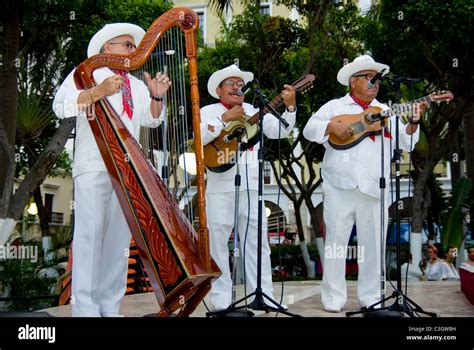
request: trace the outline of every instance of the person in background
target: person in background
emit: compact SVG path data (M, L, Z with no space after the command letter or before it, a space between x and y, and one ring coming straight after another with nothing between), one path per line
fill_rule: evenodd
M446 278L448 280L459 280L460 278L459 273L456 267L457 247L456 249L453 245L449 245L448 247L448 251L446 255L444 263L445 263L447 267Z
M438 255L438 250L435 245L430 244L427 248L427 254L429 259L426 265L425 275L428 281L439 281L447 279L448 271L448 267L445 262L440 259Z
M422 279L423 273L419 267L412 264L412 257L411 253L406 253L402 255L401 260L402 263L401 268L401 278L403 282L405 279L408 281L419 281Z
M472 246L468 246L467 250L468 254L468 256L467 260L462 263L461 266L471 271L474 270L474 245L470 245Z

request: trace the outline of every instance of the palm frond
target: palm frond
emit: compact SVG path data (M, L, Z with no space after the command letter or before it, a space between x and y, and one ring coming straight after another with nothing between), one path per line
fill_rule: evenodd
M24 143L29 142L39 137L44 128L49 124L51 117L51 110L49 106L45 105L41 97L33 93L29 94L24 91L20 91L18 103L17 120L17 128L16 132L20 142Z
M447 212L443 213L442 218L443 228L441 238L444 250L447 251L447 247L451 244L458 248L459 248L464 239L463 217L462 208L469 205L468 201L472 183L470 179L463 177L458 180L454 186L449 204L450 208Z

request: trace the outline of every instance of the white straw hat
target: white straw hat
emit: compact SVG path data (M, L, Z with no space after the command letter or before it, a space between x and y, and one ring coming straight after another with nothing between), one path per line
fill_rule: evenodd
M135 43L138 47L138 45L145 34L145 31L140 27L136 25L128 23L114 23L110 24L107 24L94 35L90 41L88 47L87 52L88 58L96 54L99 54L102 47L106 42L116 37L123 35L131 35L134 39Z
M358 72L366 70L375 70L377 73L385 69L389 72L390 68L388 65L383 64L375 62L371 56L367 55L363 55L355 58L354 61L342 67L339 71L337 75L337 79L342 85L349 86L349 81L350 77Z
M220 83L224 80L230 77L238 77L242 79L246 83L254 79L254 75L252 72L242 71L234 64L213 73L209 79L207 85L209 94L215 98L219 100L216 90Z

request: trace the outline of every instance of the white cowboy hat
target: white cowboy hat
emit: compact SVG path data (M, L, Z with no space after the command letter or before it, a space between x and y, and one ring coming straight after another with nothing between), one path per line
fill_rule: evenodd
M90 41L88 47L87 52L88 58L96 54L99 54L102 47L106 42L116 37L123 35L131 35L134 39L135 45L138 45L145 34L145 31L140 27L136 25L128 23L114 23L110 24L107 24L94 35Z
M387 65L375 62L371 56L367 55L363 55L355 58L354 61L342 67L339 71L337 75L337 79L342 85L349 86L349 81L350 77L358 72L366 70L375 70L376 72L380 72L384 69L388 70L384 73L386 74L391 68Z
M224 80L230 77L238 77L242 79L246 83L254 79L254 75L252 72L242 71L234 64L213 73L209 79L207 85L209 94L215 98L219 100L216 90L220 83Z

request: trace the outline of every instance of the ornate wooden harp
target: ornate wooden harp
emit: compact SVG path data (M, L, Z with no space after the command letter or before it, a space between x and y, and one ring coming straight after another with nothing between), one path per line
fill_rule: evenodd
M155 20L134 52L127 55L98 54L86 60L77 67L75 74L75 82L81 89L95 86L93 70L104 67L126 70L133 74L143 67L152 75L167 69L174 88L167 93L167 116L157 132L162 136L144 136L140 138L152 141L150 145L141 146L130 134L117 114L105 98L101 100L88 112L89 122L103 158L112 179L113 186L121 205L161 309L159 316L168 316L179 309L178 316L190 315L210 289L212 280L220 275L219 269L210 257L205 209L203 152L200 131L200 113L196 57L197 52L196 37L198 18L195 12L186 8L174 8ZM197 215L186 216L179 207L192 207L190 199L185 196L177 201L175 197L187 176L175 166L178 154L186 151L192 137L185 139L180 133L180 128L185 133L194 130L194 147L197 174L194 179L197 190ZM158 175L154 156L159 146L162 157L160 162L166 176L165 181ZM187 127L187 110L191 109L192 129ZM185 93L190 89L190 103L187 105ZM175 141L171 151L165 148L171 141ZM192 219L198 222L197 234L192 224ZM177 58L180 54L184 58L180 62ZM189 88L182 87L186 81ZM151 155L152 162L146 158Z

